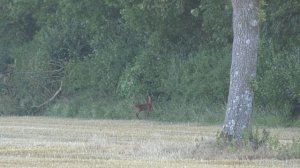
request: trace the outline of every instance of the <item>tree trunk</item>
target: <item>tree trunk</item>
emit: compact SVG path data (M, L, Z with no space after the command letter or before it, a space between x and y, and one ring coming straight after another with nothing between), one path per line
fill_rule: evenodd
M251 87L251 81L255 79L256 74L257 54L259 38L259 30L258 9L259 7L258 0L232 0L233 12L233 25L234 37L232 51L232 59L230 77L230 83L228 100L225 119L223 127L222 134L223 138L230 139L234 139L238 142L241 142L243 138L243 132L250 122L250 119L253 108L253 99L254 95L253 91Z

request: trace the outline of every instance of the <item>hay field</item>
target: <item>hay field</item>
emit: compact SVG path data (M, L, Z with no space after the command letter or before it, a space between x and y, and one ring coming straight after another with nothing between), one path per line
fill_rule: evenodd
M117 120L94 120L64 119L40 117L0 117L0 167L70 167L75 168L94 167L117 168L115 167L148 168L152 167L159 168L163 168L167 167L178 168L208 167L212 168L219 167L241 167L248 168L283 167L296 168L300 167L300 160L278 160L273 157L273 153L259 151L255 152L248 151L232 152L228 152L220 151L216 144L216 133L220 130L221 126L201 126L194 124L175 124L133 120L129 121ZM300 139L300 128L277 128L270 131L278 136L282 143L288 143L293 139ZM262 153L267 156L263 159L257 159Z

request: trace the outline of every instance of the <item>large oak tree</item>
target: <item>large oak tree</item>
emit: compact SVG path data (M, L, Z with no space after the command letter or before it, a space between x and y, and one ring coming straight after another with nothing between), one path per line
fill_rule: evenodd
M228 100L225 119L222 132L222 136L227 139L233 139L240 143L243 139L243 132L248 126L250 122L250 117L253 110L253 102L254 94L251 85L251 81L255 79L256 75L257 54L259 39L259 21L258 17L259 5L259 0L231 0L233 8L233 25L234 37L232 51L232 59L230 77L230 83Z

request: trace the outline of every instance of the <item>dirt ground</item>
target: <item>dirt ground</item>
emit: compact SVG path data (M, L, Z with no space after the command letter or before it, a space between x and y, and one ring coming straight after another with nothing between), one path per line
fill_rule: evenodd
M129 120L91 120L50 118L42 117L0 117L0 167L78 167L82 168L87 167L96 167L115 168L119 167L146 168L150 167L161 168L166 167L179 168L208 167L212 168L217 167L243 167L248 168L283 167L296 168L300 167L300 159L288 160L278 160L275 156L276 152L263 150L253 151L235 151L221 150L216 143L216 133L221 130L221 126L204 126L186 123L182 124L163 123L147 121ZM270 128L271 133L278 136L281 143L291 143L293 139L300 139L300 128Z

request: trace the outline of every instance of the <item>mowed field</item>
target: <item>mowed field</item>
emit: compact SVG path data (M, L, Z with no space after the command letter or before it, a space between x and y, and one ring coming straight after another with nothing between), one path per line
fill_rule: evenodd
M277 167L300 168L300 160L277 160L273 151L231 151L221 150L216 143L216 133L221 130L221 126L202 126L195 124L177 124L153 122L140 120L96 120L64 119L40 117L0 117L0 167L68 167L75 168L94 167L117 168L121 167L140 168L163 168L168 167L177 168L210 167L214 168L221 167L238 167L253 168ZM270 130L272 134L277 135L281 143L289 143L294 139L300 139L300 128L276 128ZM264 154L265 158L261 158Z

